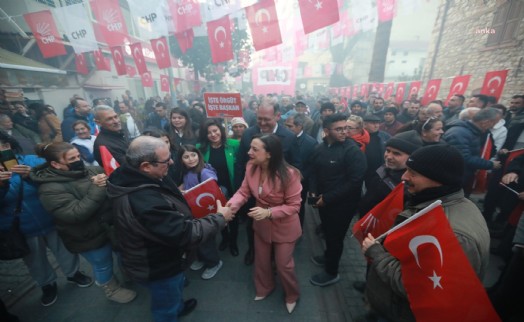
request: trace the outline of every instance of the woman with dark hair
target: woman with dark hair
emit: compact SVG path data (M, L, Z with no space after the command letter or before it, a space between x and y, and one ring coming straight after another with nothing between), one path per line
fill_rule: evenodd
M217 182L224 192L227 198L233 194L234 180L234 167L239 146L239 141L232 139L228 139L226 135L225 129L219 121L215 119L209 119L201 126L199 143L197 146L202 153L204 162L211 164L217 172ZM229 246L231 254L238 257L239 252L237 244L238 228L238 219L236 216L222 231L222 240L219 246L219 250L224 250Z
M20 203L20 226L31 252L22 259L27 267L32 278L42 290L41 305L48 306L54 304L57 299L57 286L56 282L57 276L55 270L49 262L47 254L48 247L54 255L63 273L67 276L67 280L76 284L81 287L89 287L93 281L79 271L79 260L78 256L69 252L64 245L55 228L52 217L44 208L38 197L37 188L32 180L28 180L31 169L44 163L44 160L34 155L21 155L19 143L4 132L0 131L0 150L4 154L14 154L16 162L3 162L0 166L0 230L5 231L10 230L14 219L15 210Z
M86 167L81 159L79 151L71 144L63 142L58 142L45 145L41 144L36 147L38 155L44 158L48 162L32 170L30 177L33 181L39 184L38 192L40 201L46 210L53 215L57 230L66 247L70 252L81 255L91 264L97 285L103 289L107 298L118 303L128 303L136 297L136 292L121 287L113 274L113 265L112 248L109 237L109 225L112 216L111 205L106 193L106 183L107 177L100 167Z
M434 144L445 143L442 139L443 129L443 122L439 119L431 117L424 122L414 121L412 125L414 129L400 133L394 136L408 141L413 142L421 146Z
M197 138L196 134L192 131L192 123L191 119L189 115L186 111L182 109L177 107L172 109L170 114L169 123L166 127L166 131L171 139L171 142L177 150L180 145L188 144L195 145L197 142Z
M296 241L302 234L298 213L300 208L301 196L301 176L299 171L285 162L283 155L282 144L277 136L270 134L268 135L256 136L252 139L248 153L250 160L246 166L246 175L239 189L227 204L234 213L251 197L256 198L256 204L248 214L254 221L255 256L254 275L256 294L255 301L262 300L272 292L275 286L274 276L271 261L271 254L273 249L277 272L284 289L286 306L289 313L293 312L299 297L299 291L297 279L294 267L293 253Z
M28 108L34 112L34 116L38 123L39 133L41 137L43 143L58 142L63 142L61 127L61 122L58 118L53 108L49 105L45 105L41 103L34 103L30 104Z

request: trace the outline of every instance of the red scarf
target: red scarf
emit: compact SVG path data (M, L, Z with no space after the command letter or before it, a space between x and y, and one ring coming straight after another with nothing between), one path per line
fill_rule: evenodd
M368 132L364 129L363 128L363 133L354 135L351 138L359 144L362 152L366 152L365 151L367 144L369 144L370 140L370 136Z

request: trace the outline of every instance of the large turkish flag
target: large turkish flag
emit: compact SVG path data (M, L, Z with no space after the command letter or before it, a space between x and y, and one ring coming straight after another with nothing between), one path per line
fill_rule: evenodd
M386 85L385 92L383 98L386 100L388 100L391 96L393 94L394 88L394 82L391 82Z
M151 46L153 51L155 55L155 57L158 67L162 69L171 67L171 62L169 48L168 46L166 37L162 37L160 38L151 40Z
M422 82L420 81L412 81L410 84L409 96L408 99L412 99L411 98L412 95L416 95L418 98L418 95L421 85Z
M143 73L141 73L141 81L143 86L146 87L153 87L153 82L154 84L152 77L151 72L147 71Z
M75 57L76 69L78 73L83 74L85 75L89 73L88 66L87 68L86 60L83 52L79 54L75 54Z
M142 74L146 72L147 72L147 67L143 53L142 48L142 46L140 42L138 42L131 45L130 44L131 53L134 59L136 67L137 67L138 73Z
M209 43L211 49L212 61L214 64L227 61L233 59L233 50L232 46L231 25L229 17L227 15L217 20L207 22L208 37Z
M443 208L439 205L425 214L404 225L391 233L385 239L384 246L400 263L401 276L412 310L417 321L431 322L454 321L462 321L491 322L500 320L491 303L481 282L477 276L456 237L445 215Z
M117 75L125 75L127 74L127 70L124 56L124 52L122 46L116 46L110 48L112 56L115 66L117 73Z
M250 6L245 9L247 18L250 28L254 46L256 51L277 45L282 43L282 41L278 18L275 5L274 0L263 0L251 6Z
M193 217L197 218L201 218L209 214L215 213L217 212L216 205L216 200L220 200L223 206L226 204L226 199L215 180L210 178L188 190L184 192L184 196L190 207L192 211Z
M447 97L446 101L446 105L448 104L451 97L456 94L464 95L468 86L471 76L472 75L462 75L458 76L455 76L450 87L450 90Z
M404 82L402 82L397 84L396 94L395 95L396 99L396 103L400 105L404 99L406 92L406 83Z
M51 11L47 10L37 12L24 14L24 18L31 30L39 48L44 58L50 58L56 56L68 54L63 44L63 41L58 31L54 20Z
M175 33L175 37L177 40L181 51L184 55L186 53L188 49L193 47L194 35L194 33L193 29L189 29L179 33Z
M95 64L98 70L102 70L111 71L111 69L109 61L103 54L100 48L97 50L93 51L93 53L95 60Z
M432 101L437 99L437 95L438 95L441 83L441 79L432 79L427 83L425 91L423 96L421 100L421 104L426 107L428 103Z
M394 188L387 197L373 208L354 225L352 230L355 238L361 243L367 235L369 233L376 237L381 235L390 229L393 225L397 216L404 209L404 183L402 182Z
M337 0L317 0L313 1L309 0L298 0L302 20L303 28L306 35L314 31L333 24L340 20Z
M506 79L508 70L501 70L499 71L491 71L486 73L482 88L480 93L483 94L496 97L498 100L502 94Z

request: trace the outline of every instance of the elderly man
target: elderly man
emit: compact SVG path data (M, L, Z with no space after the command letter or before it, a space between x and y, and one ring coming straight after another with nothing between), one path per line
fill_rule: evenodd
M464 160L459 152L453 147L446 145L434 145L421 148L411 154L406 164L407 169L402 178L406 183L411 198L404 211L399 214L396 223L403 221L435 201L440 199L452 229L477 276L481 281L488 267L490 238L486 224L477 206L465 197L461 187L461 179L464 168ZM370 235L363 241L362 252L370 259L371 265L367 278L366 294L370 308L387 321L415 321L401 277L401 266L398 260L386 251L382 244L383 240L378 241Z
M458 120L458 114L464 109L463 105L465 100L464 96L460 94L454 94L450 99L448 103L448 107L444 110L445 124L447 125L454 121Z
M172 179L167 175L169 167L173 162L169 148L163 140L147 136L143 136L134 140L125 154L126 162L111 175L108 182L108 195L113 201L116 231L121 257L122 268L132 279L145 284L151 294L151 309L155 321L177 321L178 317L191 313L198 303L194 298L183 302L184 272L194 258L194 252L197 246L216 235L233 217L230 209L217 202L217 212L200 219L194 219L188 204Z
M129 144L129 141L127 131L123 130L122 128L120 119L116 112L111 107L104 105L100 105L95 108L95 120L101 129L94 143L94 149L93 153L96 161L101 165L103 164L100 152L100 146L105 146L109 151L117 162L121 165L125 162L125 152Z
M27 155L35 154L34 151L36 144L41 143L40 136L36 133L24 127L17 124L14 124L9 116L5 114L0 114L0 130L6 133L16 139L20 145L22 150L20 154Z
M481 157L482 149L481 141L482 135L494 126L500 118L501 111L493 108L486 108L477 112L470 121L459 121L451 126L444 134L442 138L448 143L458 149L462 155L465 161L465 167L462 180L466 197L470 195L474 176L476 171L481 169L486 170L497 169L501 167L500 161L496 161L486 160Z

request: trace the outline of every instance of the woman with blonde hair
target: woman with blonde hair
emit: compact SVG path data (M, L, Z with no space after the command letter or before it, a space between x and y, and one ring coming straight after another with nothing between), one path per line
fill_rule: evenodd
M347 137L353 139L359 146L361 151L364 152L368 143L370 142L370 136L368 132L364 128L364 123L362 117L356 115L352 115L348 118L347 123L348 129L347 133Z

